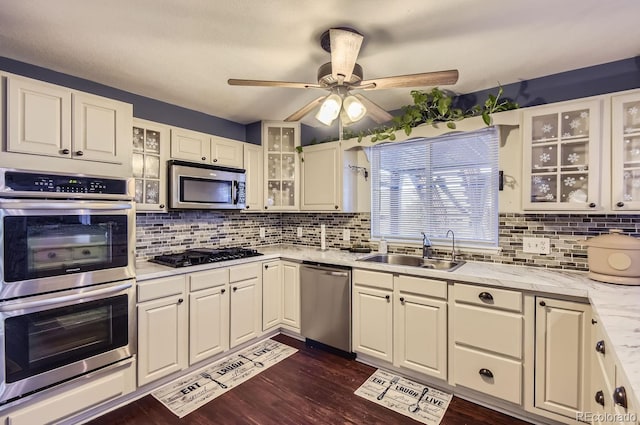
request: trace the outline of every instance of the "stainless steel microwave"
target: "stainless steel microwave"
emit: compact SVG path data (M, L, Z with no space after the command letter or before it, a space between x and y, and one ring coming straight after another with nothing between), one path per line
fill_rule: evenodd
M240 169L208 165L175 160L170 160L168 164L169 172L169 209L244 209L246 204L246 170Z

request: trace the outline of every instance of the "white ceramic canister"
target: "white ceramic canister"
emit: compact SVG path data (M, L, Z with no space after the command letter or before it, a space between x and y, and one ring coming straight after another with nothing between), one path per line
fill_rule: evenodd
M640 285L640 240L631 236L623 235L621 230L617 229L611 229L609 234L597 236L586 241L589 267L589 277L595 280L610 283L629 285Z

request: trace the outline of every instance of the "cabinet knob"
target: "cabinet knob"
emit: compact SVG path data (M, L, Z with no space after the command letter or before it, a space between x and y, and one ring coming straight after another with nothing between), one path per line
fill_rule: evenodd
M405 298L404 297L400 297L399 300L401 303L402 304L404 305L405 301Z
M224 294L226 291L227 290L223 288L222 290L221 288L221 294Z
M600 390L595 393L595 400L596 402L604 407L605 405L605 399L604 394L602 390Z
M264 206L264 209L266 210L269 208L266 206Z
M200 158L202 159L200 160L205 161L206 159L206 157L204 156Z
M598 323L597 320L592 318L591 321L592 324L594 325Z
M540 301L539 304L540 306L544 307L546 306L546 302L544 301Z
M488 292L481 292L478 296L479 299L485 302L492 302L493 300L493 295Z
M50 252L47 254L47 258L52 259L56 257L58 255L54 252Z
M337 210L340 208L338 207L340 206L336 205L333 207Z
M78 151L74 154L77 156L82 156L84 155L83 151Z
M386 295L385 298L389 303L390 300L390 295Z
M91 254L91 251L88 249L84 249L82 252L82 254L86 256Z
M237 291L237 287L233 287L232 289L234 293L235 292Z
M489 378L493 378L494 376L491 370L485 368L481 368L478 373L482 376Z
M214 157L213 162L217 162L218 160L219 159L215 158Z
M59 152L64 155L68 155L70 152L70 150L65 148L66 149L63 149Z
M177 304L182 304L184 300L182 299L184 298L179 298L177 302Z
M159 207L159 208L164 209L165 207L165 205L164 204L160 204Z
M265 269L269 269L267 268L270 266L266 265L264 267Z
M592 203L594 202L590 203L588 206L591 208L595 208L596 207L596 203Z
M626 391L623 385L619 387L615 388L613 394L613 400L616 404L621 406L626 409L628 405L627 404L627 400Z
M606 350L605 349L605 344L604 340L601 340L597 342L595 346L595 351L604 355Z
M248 205L246 205L246 209L250 209L250 206Z
M616 206L618 207L622 207L624 206L624 202L620 202L622 201L618 202L617 202Z

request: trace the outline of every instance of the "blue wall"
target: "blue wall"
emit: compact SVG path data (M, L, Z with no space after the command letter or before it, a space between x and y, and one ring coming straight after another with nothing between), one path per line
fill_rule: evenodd
M0 56L0 69L16 74L91 93L124 101L134 105L134 113L136 117L257 144L261 141L260 122L245 125L124 91L73 76L6 58ZM626 90L640 88L640 56L561 73L516 83L504 85L504 96L519 103L521 107L532 106ZM312 127L302 124L301 133L303 145L326 140L337 136L338 128L336 124L330 127ZM467 108L475 104L484 102L488 94L497 94L498 86L492 88L459 96L456 103L459 107ZM363 120L352 131L376 127L375 123L370 120ZM400 114L398 111L390 111L394 115Z
M243 141L246 139L245 126L231 121L135 94L87 80L0 56L0 69L12 73L66 87L122 101L133 104L134 116L139 118L167 124Z

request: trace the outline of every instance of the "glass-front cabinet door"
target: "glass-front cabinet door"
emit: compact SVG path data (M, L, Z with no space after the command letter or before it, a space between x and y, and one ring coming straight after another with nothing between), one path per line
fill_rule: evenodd
M612 200L612 210L640 210L640 90L632 93L612 97Z
M300 123L270 122L264 122L263 127L264 173L264 210L297 210L299 203L298 195L299 177L299 160L296 148L300 145Z
M133 152L132 156L133 174L135 181L135 198L137 211L166 211L166 199L167 193L166 182L167 178L166 166L169 144L169 130L166 126L148 121L138 119L134 119L132 134Z
M523 209L528 210L591 210L596 211L601 209L599 184L601 132L600 128L601 118L600 100L566 103L549 107L538 107L523 111L523 155L524 161L523 172Z

